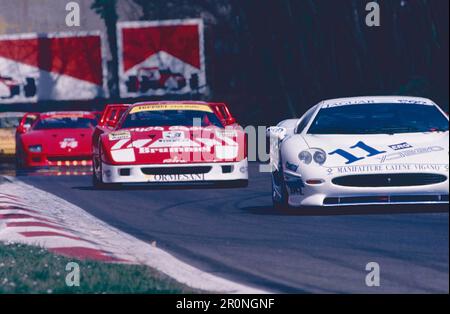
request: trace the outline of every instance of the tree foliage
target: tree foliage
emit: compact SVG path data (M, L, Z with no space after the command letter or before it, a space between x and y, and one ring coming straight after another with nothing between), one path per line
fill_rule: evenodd
M206 25L206 51L207 73L213 99L229 101L236 114L246 122L272 123L279 119L291 116L298 116L315 103L323 99L358 95L407 94L429 97L440 103L444 108L448 108L448 52L448 1L436 0L379 0L381 11L381 26L369 28L365 23L367 0L127 0L133 1L142 8L142 20L202 17ZM96 3L111 2L96 0Z

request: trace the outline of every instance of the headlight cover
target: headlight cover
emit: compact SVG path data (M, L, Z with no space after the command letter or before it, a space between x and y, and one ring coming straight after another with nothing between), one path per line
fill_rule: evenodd
M41 153L42 151L42 145L32 145L28 147L30 152L35 153Z
M313 148L315 149L306 150L299 153L298 157L304 164L308 165L312 163L313 160L317 165L322 165L326 162L327 156L326 152L321 149L319 149Z
M317 164L322 165L326 162L327 156L325 151L321 150L316 150L313 155L313 159Z
M306 164L309 165L312 161L312 156L310 152L308 151L302 151L298 156L300 160L301 161Z

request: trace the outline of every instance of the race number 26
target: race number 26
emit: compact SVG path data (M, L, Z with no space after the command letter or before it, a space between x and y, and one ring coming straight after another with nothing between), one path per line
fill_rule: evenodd
M385 151L380 151L368 145L361 141L354 145L349 148L354 150L358 148L363 150L368 153L365 157L359 157L347 151L342 149L338 149L334 151L329 153L331 155L335 155L336 154L341 156L347 160L346 164L351 164L360 160L370 157L376 156L387 152Z

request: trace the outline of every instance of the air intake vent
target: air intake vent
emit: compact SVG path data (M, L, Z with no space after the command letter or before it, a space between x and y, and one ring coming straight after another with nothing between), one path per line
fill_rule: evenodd
M446 176L438 174L418 173L404 173L402 174L381 174L359 175L353 175L334 178L332 181L335 185L351 187L390 187L413 186L419 186L430 185L444 182L448 179Z
M211 166L196 166L192 167L158 167L146 168L142 168L142 172L147 175L172 175L181 174L179 175L188 174L204 174L210 172L212 168Z

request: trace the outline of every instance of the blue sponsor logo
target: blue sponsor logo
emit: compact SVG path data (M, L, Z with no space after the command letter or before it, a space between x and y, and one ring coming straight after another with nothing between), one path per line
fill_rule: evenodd
M389 145L390 148L396 151L406 149L414 147L409 144L405 142L403 143L391 145Z

